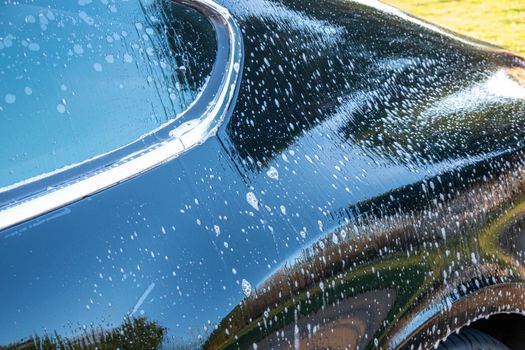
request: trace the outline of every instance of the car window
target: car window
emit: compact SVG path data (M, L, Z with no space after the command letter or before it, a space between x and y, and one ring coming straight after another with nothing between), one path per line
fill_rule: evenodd
M39 2L25 1L5 1L0 7L0 188L78 163L128 144L176 117L194 101L205 84L214 62L216 46L213 28L206 19L195 11L168 1L134 1L48 0Z

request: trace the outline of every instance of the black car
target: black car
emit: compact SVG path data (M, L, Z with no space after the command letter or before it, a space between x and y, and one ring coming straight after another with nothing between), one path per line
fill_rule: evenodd
M511 52L452 33L375 0L79 0L5 1L0 8L0 349L327 349L522 349L525 345L525 154L525 60Z

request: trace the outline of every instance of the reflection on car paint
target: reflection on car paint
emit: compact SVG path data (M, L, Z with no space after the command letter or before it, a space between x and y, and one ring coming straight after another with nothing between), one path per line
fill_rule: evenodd
M67 207L71 212L31 226L31 221L1 232L0 245L0 277L7 288L0 289L3 315L0 319L0 343L15 347L24 342L71 342L82 347L120 344L124 347L169 348L295 348L336 347L356 349L431 349L450 333L479 318L500 313L524 313L523 229L524 191L523 144L525 101L522 95L524 61L513 54L478 43L474 46L403 16L352 1L223 1L242 29L245 53L242 83L232 113L214 136L198 147L145 174Z

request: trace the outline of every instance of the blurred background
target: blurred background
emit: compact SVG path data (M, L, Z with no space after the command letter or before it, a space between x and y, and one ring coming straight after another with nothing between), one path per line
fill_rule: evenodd
M395 6L407 12L439 25L455 31L505 48L525 56L525 0L382 0L385 2Z

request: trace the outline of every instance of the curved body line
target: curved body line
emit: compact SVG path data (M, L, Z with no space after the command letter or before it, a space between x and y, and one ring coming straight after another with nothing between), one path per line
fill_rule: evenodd
M217 42L217 50L216 59L206 86L193 103L180 115L128 145L77 164L69 166L50 173L41 175L0 189L0 231L30 219L67 205L120 183L155 167L202 143L215 134L231 107L239 87L243 55L242 36L236 23L230 15L228 10L210 0L174 0L174 1L193 8L206 16L215 30Z

